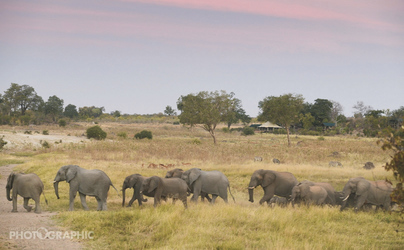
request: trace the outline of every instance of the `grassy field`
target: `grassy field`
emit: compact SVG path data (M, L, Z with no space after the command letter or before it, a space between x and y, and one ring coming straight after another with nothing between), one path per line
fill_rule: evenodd
M44 210L59 212L55 219L64 227L73 230L94 231L94 240L83 240L84 247L102 249L118 248L125 249L154 248L175 249L324 249L402 249L404 242L403 231L397 226L402 219L397 213L373 212L360 212L356 214L351 210L340 212L338 207L289 207L285 208L261 206L257 203L263 193L260 187L255 192L255 203L248 202L247 186L251 175L257 168L291 172L300 180L324 181L332 184L337 191L341 191L348 178L362 176L370 180L393 179L392 174L385 171L382 166L389 158L389 153L381 150L374 139L351 137L326 137L292 136L292 147L287 147L286 135L261 134L245 137L236 132L230 133L217 132L218 144L213 146L213 141L205 131L195 128L191 129L167 124L99 124L108 134L107 140L53 145L49 148L25 148L19 152L4 151L0 154L2 162L23 163L17 167L20 171L37 173L44 182L49 205L43 205ZM141 209L136 203L130 208L121 208L122 197L110 188L107 212L96 212L97 203L93 197L86 197L91 211L83 211L78 196L75 201L75 212L68 212L68 184L64 182L59 183L60 200L55 199L52 182L58 169L63 165L76 164L87 169L100 169L107 173L119 191L126 176L137 173L147 176L157 175L163 177L167 169L148 169L150 163L167 165L172 164L185 170L194 167L206 170L220 170L228 177L236 203L231 201L227 205L219 198L214 206L205 203L190 204L186 211L180 201L174 205L169 201L154 209L152 197ZM48 127L49 133L62 133L81 136L89 125L81 124L64 128ZM133 140L133 135L144 129L152 131L153 140ZM344 167L328 167L329 160L341 162ZM377 167L370 171L362 168L369 160ZM262 156L263 162L254 162L254 156ZM116 135L126 132L129 138L124 139ZM130 199L132 191L128 189L126 200ZM273 158L279 159L281 164L272 163Z

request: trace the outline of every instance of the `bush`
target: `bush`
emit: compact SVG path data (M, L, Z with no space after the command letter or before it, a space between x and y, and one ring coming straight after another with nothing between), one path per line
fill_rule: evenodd
M67 123L64 119L60 119L58 123L60 127L65 127Z
M255 134L254 129L255 128L248 127L244 127L242 131L242 135L246 136L250 135L254 135Z
M126 139L127 137L127 133L125 132L120 132L116 135L119 137L123 139Z
M4 136L0 137L0 150L4 149L3 148L7 143L4 139L5 136L3 135Z
M41 134L45 135L49 135L49 131L47 130L43 130L43 133Z
M147 130L144 130L139 133L135 134L135 136L133 136L137 139L143 139L145 138L152 139L152 132Z
M107 134L106 132L101 129L102 128L98 126L94 126L89 128L88 128L86 132L87 133L87 137L88 139L93 138L98 140L102 140L106 138Z

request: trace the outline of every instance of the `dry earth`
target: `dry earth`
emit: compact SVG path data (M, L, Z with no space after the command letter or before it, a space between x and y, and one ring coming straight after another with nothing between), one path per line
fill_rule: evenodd
M23 198L18 195L18 202L17 213L11 213L12 207L12 202L8 201L6 197L6 191L5 189L8 175L12 172L14 165L0 166L0 249L79 249L83 248L77 237L73 237L75 240L68 239L72 235L70 231L58 226L52 218L56 213L46 211L46 204L42 195L41 200L42 213L27 212L23 207ZM0 137L4 136L3 140L7 142L4 148L5 152L32 150L39 147L42 147L41 143L45 141L52 145L57 146L67 143L81 143L88 140L84 137L70 136L61 133L59 134L44 135L39 133L25 134L21 131L17 132L7 131L0 131ZM29 204L34 206L34 201L30 200Z

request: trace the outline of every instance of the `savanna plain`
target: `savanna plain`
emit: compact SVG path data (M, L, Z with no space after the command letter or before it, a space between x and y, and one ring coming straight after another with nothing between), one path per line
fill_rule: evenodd
M391 152L382 150L376 139L351 136L320 137L291 135L292 145L288 147L286 135L276 135L268 133L243 136L238 132L224 132L221 128L216 129L218 143L214 145L208 133L199 128L187 128L180 125L146 123L140 124L102 123L98 124L107 134L106 141L87 140L84 134L90 123L76 123L63 127L51 126L19 127L1 126L0 130L4 135L21 134L28 130L41 132L47 129L50 138L55 135L81 139L73 141L49 141L49 148L31 143L5 148L0 154L0 165L19 164L14 170L29 173L36 173L44 182L48 205L41 196L42 210L58 212L53 218L58 224L69 230L94 232L94 239L80 240L84 248L95 249L270 249L403 249L404 243L403 219L398 212L362 211L355 213L351 208L340 212L339 207L322 206L271 207L257 204L264 193L259 186L254 193L255 203L249 203L247 187L252 173L259 169L266 169L292 172L299 181L329 182L337 191L341 191L349 178L362 176L369 180L394 180L391 172L386 172L382 166L390 159ZM90 211L83 211L78 195L75 200L75 211L69 212L69 185L63 181L59 185L60 200L55 197L52 182L60 166L72 164L88 169L101 169L108 175L119 191L126 176L137 173L147 177L155 175L163 177L169 169L147 167L152 164L170 165L186 170L195 167L204 170L219 170L228 177L235 202L230 198L228 205L219 197L214 205L199 200L197 204L189 202L186 210L180 201L173 205L170 199L154 209L152 197L140 208L136 202L130 207L122 207L122 194L110 189L108 199L108 211L96 211L97 203L94 197L86 197ZM153 139L134 140L133 135L145 129L152 132ZM368 171L362 168L367 161L373 162L376 168ZM329 167L329 161L342 162L343 167ZM126 191L126 205L132 196L132 189ZM282 164L273 164L272 158L278 158ZM264 161L253 161L256 156L262 157ZM18 201L21 205L23 200L20 196ZM26 138L35 136L27 134Z

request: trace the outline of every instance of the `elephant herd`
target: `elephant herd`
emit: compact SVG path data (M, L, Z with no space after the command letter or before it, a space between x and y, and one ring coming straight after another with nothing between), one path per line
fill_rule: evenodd
M375 205L389 211L391 207L391 200L390 195L393 190L392 185L385 181L370 181L361 177L351 178L345 185L342 192L336 192L332 185L324 182L298 181L292 173L260 169L252 174L248 187L249 201L254 203L254 189L260 185L265 193L258 203L277 204L283 207L292 202L292 206L302 203L308 205L340 205L342 210L351 205L357 211L365 205ZM136 199L140 207L146 201L145 196L154 198L154 208L163 200L173 198L173 203L179 198L187 209L187 196L193 194L191 201L197 202L199 195L202 200L206 199L213 204L218 196L228 203L228 189L234 201L235 200L230 190L230 185L227 177L221 171L204 171L198 168L193 168L186 171L177 168L167 172L165 178L157 176L147 177L137 174L126 176L122 186L122 206L125 206L125 192L129 187L134 189L133 195L127 206L130 207ZM118 192L107 175L102 170L88 170L75 165L66 165L59 169L54 179L54 188L56 196L59 200L58 184L61 180L69 183L69 210L72 211L74 207L74 200L78 191L83 209L88 210L86 202L86 196L94 196L98 203L97 210L107 210L107 197L110 185ZM17 212L17 195L24 197L24 208L29 212L32 208L27 201L32 198L35 202L35 213L41 213L40 196L44 190L44 185L36 174L11 173L8 178L6 187L7 199L13 202L13 212ZM10 195L12 189L12 198Z

